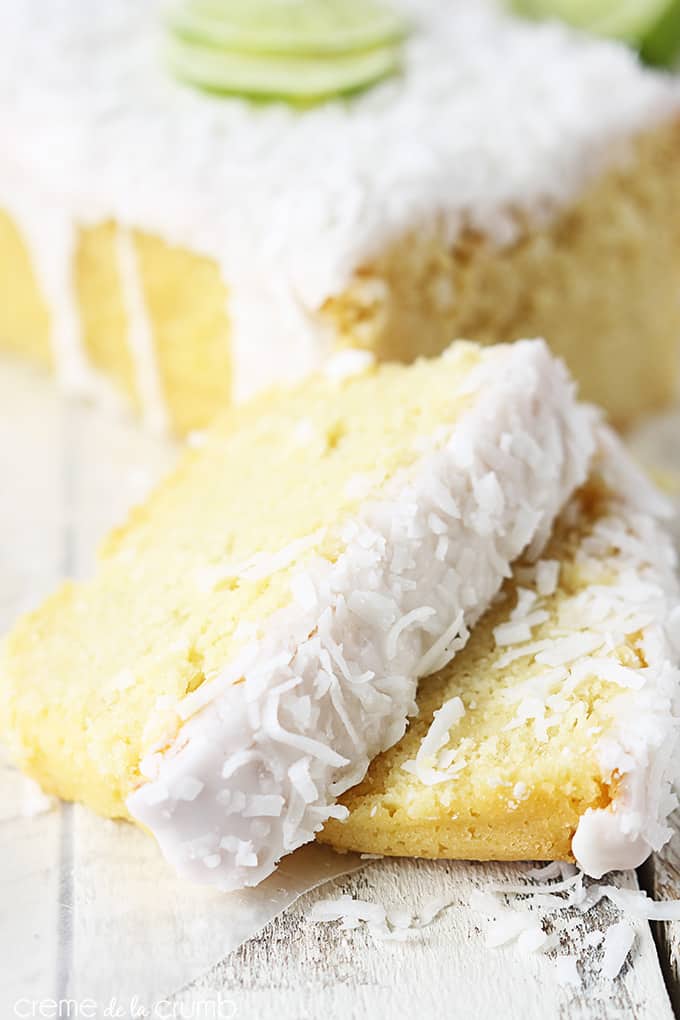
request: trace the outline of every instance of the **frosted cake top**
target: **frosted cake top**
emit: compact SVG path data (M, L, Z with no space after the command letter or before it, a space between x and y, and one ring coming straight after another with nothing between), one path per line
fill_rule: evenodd
M142 4L134 0L24 0L5 9L0 44L0 131L8 150L2 157L86 221L112 216L219 258L229 276L245 272L255 257L287 272L302 300L314 306L339 287L355 265L409 225L432 223L440 213L454 236L463 218L503 240L510 226L502 209L540 210L565 202L608 156L613 143L662 115L678 97L668 79L641 69L635 56L617 44L587 39L557 24L536 25L503 15L488 2L470 4L455 0L401 0L414 27L405 48L405 72L355 98L301 111L279 104L255 107L242 100L208 96L175 82L163 66L160 50L161 21L158 0Z
M586 38L559 24L534 24L505 15L489 0L399 0L413 29L404 47L404 72L350 100L339 100L303 111L280 104L254 106L244 100L211 96L177 83L166 69L161 56L162 26L159 0L24 0L4 7L0 47L0 204L12 213L38 215L34 196L46 197L73 222L88 223L113 218L217 259L230 288L230 313L236 335L290 337L295 362L306 363L319 338L305 323L330 295L341 292L356 267L410 227L442 231L450 242L467 223L505 243L516 235L515 213L544 217L567 202L605 164L621 155L630 136L680 107L680 92L672 78L642 69L633 53L618 44ZM33 244L46 233L43 201L39 220L26 228Z

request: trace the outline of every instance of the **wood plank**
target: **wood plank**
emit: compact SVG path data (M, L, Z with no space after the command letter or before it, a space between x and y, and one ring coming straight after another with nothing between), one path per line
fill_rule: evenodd
M179 985L192 982L252 934L262 929L276 913L286 908L314 883L323 881L359 863L352 858L346 860L327 848L308 847L285 863L285 867L256 890L227 894L181 882L171 871L152 840L132 826L99 819L82 807L75 807L72 963L68 993L78 999L88 995L107 1005L114 996L123 1004L135 999L148 1008Z
M61 840L61 817L58 809L37 817L29 815L31 794L26 788L22 777L3 760L0 764L0 916L0 934L2 954L0 969L0 1016L10 1018L15 1000L28 994L40 998L56 995L59 945L57 935L60 917L59 902L59 859Z
M659 480L666 485L678 511L671 524L680 549L680 411L675 411L651 420L639 428L631 439L632 446L641 462L660 474ZM680 900L680 809L672 817L674 836L664 849L648 861L639 872L641 882L650 895L659 900ZM680 922L665 922L652 925L667 986L676 1016L680 1017Z
M66 423L63 401L56 397L45 379L29 377L14 366L3 366L0 376L0 477L2 481L0 510L0 633L5 631L20 613L37 604L52 588L64 570L64 530L63 479L64 475L63 440Z
M64 570L64 539L65 535L63 437L67 426L63 405L46 382L8 365L0 374L0 476L3 480L3 496L0 500L0 632L5 630L20 612L31 607L52 588ZM40 998L57 994L59 947L59 860L64 822L58 810L32 817L32 789L0 753L0 892L2 935L2 964L0 968L0 1016L12 1016L15 999L28 994Z
M641 870L641 880L648 893L656 899L664 901L680 901L680 809L672 817L674 836L662 851L651 858ZM657 923L652 926L657 943L662 968L664 972L669 993L676 1016L680 1016L680 921Z
M134 996L146 1002L179 982L189 982L313 884L355 866L349 858L340 858L321 847L299 854L263 891L229 898L179 882L165 865L154 843L132 827L101 820L79 806L63 805L49 815L24 819L24 779L3 761L0 773L0 888L2 892L2 1017L10 1014L17 997L94 997L105 1007L115 994L127 1009ZM62 576L89 573L100 537L136 503L172 461L176 452L170 444L149 436L128 423L58 397L49 383L23 370L2 365L0 381L0 469L13 498L0 501L0 526L3 536L0 576L0 625L8 627L17 614L42 598Z
M316 882L356 866L350 858L342 858L323 848L311 848L258 891L228 896L180 882L166 865L153 841L132 826L100 819L79 805L66 808L70 818L69 840L63 845L62 890L73 920L62 952L69 965L63 993L75 998L92 997L106 1006L115 996L124 1007L135 999L147 1006L178 983L191 981ZM92 570L95 549L102 535L123 518L130 505L141 500L156 478L168 468L177 451L169 444L142 433L132 425L73 406L70 446L75 468L71 474L69 518L73 533L71 570L80 577Z
M149 862L149 853L157 854L152 843L131 827L98 818L79 805L62 805L64 817L60 864L60 910L71 922L60 926L60 995L71 999L93 998L107 1006L114 996L121 996L130 988L122 1002L146 990L142 976L153 971L148 965L153 951L163 950L162 960L171 957L172 943L167 940L160 921L154 928L154 940L148 939L148 931L158 913L148 895L157 887L148 878L157 871ZM83 578L94 570L97 546L112 526L121 523L132 505L141 501L176 456L176 449L168 442L143 432L121 416L103 414L83 403L68 404L68 469L64 483L70 540L63 573ZM109 977L103 997L101 976Z
M602 952L586 945L586 934L609 923L618 913L606 902L583 917L572 931L562 934L557 952L527 955L512 947L492 949L484 945L484 921L470 905L470 893L491 883L526 881L526 866L384 859L312 893L198 981L168 997L179 1006L218 1001L233 1003L234 1015L241 1020L273 1015L282 1020L310 1016L341 1020L388 1015L394 1020L429 1020L446 1015L484 1020L542 1020L551 1017L597 1020L618 1016L640 1020L672 1020L671 1010L648 924L635 921L636 941L630 961L614 983L597 976L596 960ZM344 894L412 911L431 898L447 898L453 905L409 942L376 942L364 927L343 931L338 923L314 924L306 918L314 900ZM563 986L558 980L556 955L576 955L582 987ZM635 888L635 875L629 872L615 877L618 885Z
M5 631L19 614L37 604L64 577L89 568L98 538L122 513L134 498L140 498L153 479L148 466L165 467L170 456L167 444L160 444L117 419L100 415L85 406L68 402L58 395L50 381L19 366L3 363L0 380L0 476L6 482L0 506L0 630ZM2 906L2 965L0 969L0 1016L10 1015L15 999L28 995L35 999L68 995L72 960L74 808L65 804L46 814L30 817L32 795L27 784L3 757L0 761L0 899ZM151 447L163 452L152 458Z

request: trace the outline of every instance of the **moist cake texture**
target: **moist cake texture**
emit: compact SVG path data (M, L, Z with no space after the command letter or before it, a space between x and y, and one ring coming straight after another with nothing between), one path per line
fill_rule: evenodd
M599 401L620 424L669 400L675 390L680 332L677 280L680 275L680 90L672 78L642 69L625 47L579 35L560 25L522 22L485 0L402 0L413 30L405 46L405 73L356 98L303 111L199 94L170 78L158 54L159 3L25 0L5 10L0 41L0 135L13 143L0 156L0 267L8 299L0 301L0 344L53 368L66 386L86 392L104 392L103 379L128 396L152 426L183 431L207 424L218 409L270 385L315 370L337 347L364 347L381 359L409 360L442 351L456 335L487 342L544 334L575 372L585 397Z
M329 363L325 376L267 396L221 419L176 471L105 545L94 580L67 584L9 635L0 669L0 730L15 759L50 792L84 802L105 815L134 818L153 832L169 860L184 877L229 888L256 883L268 874L281 856L311 838L329 817L345 815L335 798L361 779L371 758L402 737L419 676L431 672L459 649L523 549L543 546L558 512L586 475L594 445L592 410L577 404L566 372L539 341L486 349L458 343L438 360L373 368L361 352L345 352Z
M495 605L477 625L466 648L439 673L421 682L417 698L419 711L401 742L373 762L364 781L340 800L350 813L346 822L329 821L319 838L339 848L394 855L483 859L574 859L590 875L635 867L670 838L667 817L676 802L670 785L676 777L677 734L680 715L680 648L677 641L680 601L673 546L658 520L665 508L610 437L603 433L604 447L594 474L565 510L541 559L518 564Z

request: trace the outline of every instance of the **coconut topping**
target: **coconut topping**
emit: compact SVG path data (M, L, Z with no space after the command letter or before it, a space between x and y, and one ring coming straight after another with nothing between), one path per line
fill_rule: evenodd
M448 437L444 435L408 469L395 475L356 516L340 525L341 553L333 563L309 551L302 567L309 581L301 597L260 624L261 638L242 648L217 679L205 683L176 707L184 722L169 750L151 748L141 766L147 781L127 799L131 814L155 834L166 856L183 876L229 889L257 883L272 871L280 857L311 839L328 818L347 817L335 799L364 776L371 758L400 739L413 709L417 678L449 660L510 572L510 564L528 544L542 546L562 505L586 474L594 444L592 411L576 404L565 372L542 344L522 343L486 351L468 384L480 393ZM433 513L447 524L448 547L443 559L433 555L442 535L428 525ZM447 514L441 494L448 494L455 512ZM158 786L170 794L159 801Z
M441 752L449 741L451 730L465 713L465 707L460 697L456 696L445 702L439 710L435 711L433 720L420 746L415 760L403 762L402 768L415 776L426 785L434 785L452 778L465 765L464 761L454 761L450 754L445 760Z

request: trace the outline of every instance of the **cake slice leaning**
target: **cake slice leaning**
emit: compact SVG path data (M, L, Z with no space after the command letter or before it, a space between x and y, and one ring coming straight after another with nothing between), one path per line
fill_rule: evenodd
M678 629L680 605L674 550L658 519L664 506L614 440L606 433L597 467L559 519L547 550L537 562L520 562L487 615L478 623L466 648L444 669L419 684L418 714L401 742L373 762L364 781L340 800L350 811L347 821L329 821L319 838L341 849L432 858L575 860L584 871L597 878L609 870L636 867L671 836L666 820L676 801L672 793L680 718Z
M593 412L576 402L571 381L541 341L489 348L457 343L440 359L374 368L361 352L348 352L330 363L324 376L272 394L225 418L208 433L204 447L188 453L179 468L106 544L93 581L65 585L42 608L19 623L7 643L0 671L0 731L18 762L50 792L85 803L108 816L134 818L154 834L166 856L184 877L229 888L255 884L272 871L280 857L312 838L329 817L346 814L335 799L363 778L370 760L402 737L419 678L446 663L463 644L523 549L542 547L562 506L586 477L594 445Z

